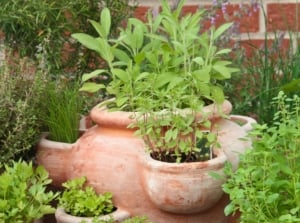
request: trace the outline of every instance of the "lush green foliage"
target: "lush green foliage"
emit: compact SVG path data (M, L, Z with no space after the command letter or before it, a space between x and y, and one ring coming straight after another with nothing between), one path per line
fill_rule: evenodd
M85 217L93 217L108 214L112 212L114 208L112 201L112 194L108 192L101 194L96 194L95 190L90 186L84 186L86 179L85 177L81 177L67 181L67 182L63 183L64 190L61 197L59 199L59 206L63 208L67 213L74 216Z
M23 161L17 161L19 162L14 162L12 166L5 165L5 171L0 176L0 218L2 223L32 223L34 219L38 219L47 214L54 213L55 209L49 203L59 195L50 191L46 191L47 187L51 181L48 177L48 174L45 169L41 166L35 168L31 163L27 163Z
M203 12L199 11L191 15L181 17L181 10L185 2L181 0L175 11L172 11L167 1L162 1L163 7L161 13L154 18L149 14L148 18L149 22L148 24L134 18L129 19L126 28L121 30L119 37L116 39L109 39L111 19L110 12L107 8L102 11L100 23L93 20L90 21L99 34L99 37L95 37L82 33L71 35L85 46L97 52L108 64L110 71L104 70L97 70L83 76L84 85L82 89L91 92L95 92L104 86L93 82L89 82L89 80L105 72L111 73L112 80L106 90L112 95L116 97L116 104L118 108L130 110L134 110L140 107L141 100L147 100L147 105L155 99L169 100L172 94L182 96L181 100L176 97L176 108L190 107L191 103L195 103L195 97L203 104L205 99L219 103L223 102L224 98L223 91L216 81L230 78L231 73L237 70L229 67L232 62L222 60L220 56L229 53L231 49L217 49L214 43L232 24L225 24L217 29L211 29L210 33L206 32L199 36L200 28L201 16ZM162 109L155 106L156 110Z
M253 223L262 222L278 222L287 223L300 221L300 122L300 99L297 95L290 99L282 92L280 92L273 105L276 109L272 126L262 125L256 125L254 129L250 134L253 140L253 148L249 150L241 157L241 161L238 169L234 173L228 166L226 171L229 176L228 180L223 187L225 192L229 194L231 202L225 209L225 213L229 214L236 211L241 211L241 222Z
M80 133L79 130L79 125L81 112L83 112L84 104L84 100L83 96L79 93L79 83L69 80L65 78L61 78L54 81L50 81L47 85L46 91L44 96L47 98L47 104L45 109L46 111L43 120L49 132L49 139L56 141L62 142L71 143L75 142L78 138Z
M42 0L38 1L34 0L0 0L0 29L6 34L5 44L18 51L22 57L25 55L34 58L40 53L43 57L45 66L53 73L61 72L62 68L74 72L74 67L77 72L81 70L91 62L97 62L90 52L82 51L79 45L73 42L68 34L82 30L88 33L93 33L93 29L88 22L88 18L98 19L100 10L105 6L112 9L114 19L112 23L112 31L116 32L117 28L124 19L133 13L136 4L129 5L129 0L79 0L75 1L71 0Z
M31 159L30 151L37 141L40 135L42 124L40 119L41 105L44 101L44 96L45 84L43 75L39 72L34 76L29 75L25 70L21 70L19 65L12 64L10 65L5 63L0 66L0 127L1 125L0 134L0 166L12 160L17 160L21 157L24 159ZM16 62L20 63L23 61L18 61Z
M203 106L208 102L214 102L219 105L224 101L224 94L219 81L230 78L231 74L238 70L231 67L231 62L221 58L229 53L231 49L218 49L215 43L220 37L232 24L228 23L200 34L203 11L198 11L191 15L182 16L182 8L185 2L184 0L179 1L176 9L172 10L167 1L162 0L162 11L155 17L149 13L147 23L134 18L129 19L125 28L120 30L120 35L116 38L109 38L111 19L110 11L106 8L101 13L100 23L91 19L92 24L99 36L95 37L84 33L73 34L72 36L88 48L97 52L107 63L109 70L99 69L82 76L84 84L81 90L92 92L105 88L109 94L115 97L110 105L117 109L138 112L137 119L140 134L145 137L150 149L155 151L151 154L162 161L166 155L177 162L191 160L196 161L195 157L199 150L196 146L198 138L202 139L203 133L199 129L199 124L209 128L209 124L206 119L204 114L202 119L196 119L196 113L202 111ZM112 79L107 86L94 82L95 77L108 73ZM215 138L212 134L208 134L208 142L212 143ZM190 109L183 112L178 111L186 108ZM167 127L167 132L163 129Z
M34 155L34 147L38 141L42 131L49 131L51 139L66 142L73 142L78 138L79 130L78 132L80 114L85 114L85 108L89 103L90 99L86 96L78 92L79 84L64 77L53 79L49 78L49 73L39 69L33 69L30 62L26 64L23 60L18 58L16 61L10 61L4 62L0 67L0 100L1 104L0 111L0 166L13 160L23 159L30 160Z

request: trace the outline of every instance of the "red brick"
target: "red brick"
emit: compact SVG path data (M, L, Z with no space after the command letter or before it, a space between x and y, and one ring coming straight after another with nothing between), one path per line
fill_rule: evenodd
M239 32L243 33L254 32L258 32L259 30L259 11L249 7L249 12L246 12L249 14L246 14L240 10L240 6L237 4L228 4L226 8L226 15L224 15L221 9L217 9L216 12L216 26L218 26L226 22L234 22L232 21L239 23ZM210 26L210 21L205 23L205 27ZM207 9L211 6L206 6ZM237 14L239 14L242 16L237 16Z
M266 41L263 39L247 39L249 40L244 40L240 41L240 43L241 47L245 49L245 52L247 57L254 56L254 53L258 51L256 50L260 50L264 51ZM274 58L278 56L279 53L286 53L290 46L290 40L286 38L285 39L284 38L279 46L274 45L275 41L274 43L275 40L271 39L268 39L267 42L268 56L270 56Z
M150 9L150 7L144 6L138 6L136 9L134 14L135 18L137 18L143 21L146 21L147 19L147 14Z
M288 3L274 4L276 3L271 3L267 5L267 31L282 30L299 31L300 29L300 4ZM296 21L296 18L298 18L298 21Z
M198 11L199 10L199 6L197 5L185 5L182 9L182 15L186 15L190 13L192 14Z

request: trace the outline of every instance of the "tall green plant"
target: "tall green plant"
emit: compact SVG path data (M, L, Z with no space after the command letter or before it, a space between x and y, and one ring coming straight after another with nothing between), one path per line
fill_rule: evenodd
M277 223L296 222L300 222L300 136L300 97L296 95L290 99L281 91L272 105L276 111L273 118L273 124L269 125L266 124L256 125L254 130L249 133L253 141L252 146L241 158L237 171L233 172L228 165L226 172L229 177L223 188L226 193L230 195L230 203L225 210L226 215L238 211L241 213L240 218L240 222L254 223L259 222L272 222Z
M186 1L179 1L177 7L173 11L167 0L162 0L162 10L155 18L150 12L146 23L135 18L129 19L125 28L121 29L118 37L112 39L109 35L112 21L109 9L105 8L101 13L100 22L92 20L90 21L99 36L95 37L85 33L79 33L71 35L86 47L95 51L106 61L109 69L99 69L83 75L83 86L81 90L92 92L96 92L100 89L104 89L116 99L110 102L110 108L121 110L139 112L136 118L139 129L138 133L144 137L149 146L150 150L154 150L154 154L161 154L155 157L162 160L165 155L172 157L178 162L185 160L199 160L197 144L197 139L205 137L198 127L201 125L209 128L209 122L204 114L200 120L196 114L202 111L203 106L213 102L219 105L224 101L223 87L219 84L221 80L228 79L237 69L231 67L231 62L221 58L230 52L230 49L220 49L216 46L216 42L225 31L229 29L230 23L224 24L217 28L213 28L206 32L200 33L203 11L198 11L193 14L182 16L182 9ZM95 82L93 79L104 73L111 75L111 81L107 86ZM206 139L209 144L213 143L216 137L211 132ZM188 109L184 112L180 112L181 109Z
M84 105L84 99L79 91L80 84L76 81L72 81L65 79L59 79L55 81L49 81L45 95L47 99L46 110L43 120L49 132L48 138L52 140L62 142L71 143L75 142L78 138L80 133L79 130L79 124L83 109Z
M116 107L126 110L135 110L142 99L152 97L157 99L158 95L150 95L159 93L162 98L164 94L157 92L151 92L152 86L156 87L158 91L171 91L175 88L182 94L186 94L192 97L197 97L199 104L204 104L204 100L209 100L219 103L223 102L224 98L222 88L218 83L219 80L228 79L232 73L238 71L230 66L232 62L221 59L221 55L229 53L231 49L218 49L215 45L215 41L232 25L228 22L217 29L211 29L210 33L206 32L199 35L200 29L199 22L201 22L203 11L198 11L197 13L181 18L181 11L185 1L181 1L176 10L172 12L170 7L166 1L162 1L164 11L155 18L148 14L148 24L134 18L130 18L125 29L121 29L120 34L117 38L109 38L111 19L110 11L107 9L102 10L100 23L90 19L93 26L98 33L99 37L94 37L85 33L79 33L71 35L86 47L95 51L106 61L110 70L99 69L83 76L83 82L85 82L81 90L92 92L96 92L102 88L106 88L109 94L116 97ZM89 81L103 73L110 73L112 80L108 86ZM187 107L187 104L191 105L192 99L183 96L181 99L177 98L175 106L181 108ZM165 97L171 95L166 92Z

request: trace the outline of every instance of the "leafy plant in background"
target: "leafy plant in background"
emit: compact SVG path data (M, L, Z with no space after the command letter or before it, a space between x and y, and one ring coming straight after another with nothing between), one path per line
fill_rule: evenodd
M34 69L31 62L27 60L17 58L13 61L2 61L0 68L0 100L1 104L0 111L0 167L5 163L18 159L31 160L34 156L34 148L40 137L42 131L50 131L52 137L68 142L73 142L77 139L80 114L84 115L93 102L93 98L78 93L79 84L74 80L67 78L57 77L51 79L49 73L41 69Z
M112 23L112 32L116 32L117 28L125 18L133 14L136 5L135 1L123 0L79 0L75 1L71 0L43 0L39 1L33 0L2 0L0 3L0 30L5 33L5 38L4 43L15 51L19 53L21 57L28 56L35 60L37 54L43 57L45 67L50 70L50 73L55 74L60 73L64 69L71 73L82 72L89 63L100 63L90 52L82 50L79 45L72 40L69 35L72 33L84 30L86 32L92 34L94 30L88 22L88 18L98 19L100 10L104 7L112 8L114 19Z
M67 213L74 216L83 217L93 217L108 214L112 212L114 208L112 201L112 194L108 192L101 194L96 194L95 190L90 186L85 186L86 178L82 177L80 178L73 179L63 183L64 190L62 194L59 198L59 207L63 208Z
M231 80L226 82L225 92L229 97L233 105L233 113L248 115L255 117L259 122L271 124L275 111L271 105L270 101L282 90L287 94L291 95L300 93L299 83L300 81L300 64L299 66L300 52L299 47L295 47L299 37L291 31L283 32L275 31L272 33L265 33L264 42L261 46L257 46L251 43L251 36L249 35L248 43L238 47L235 52L235 62L241 68L241 72L235 74ZM261 9L264 17L266 28L268 24L265 10L263 7L263 1L257 0L253 2L254 11ZM246 16L251 16L250 10L239 9ZM284 46L284 38L289 37L289 46ZM251 53L249 55L248 49Z
M299 62L300 56L300 52L298 48L295 53L295 51L291 45L285 52L281 46L282 37L277 35L279 39L275 39L275 41L271 47L266 45L259 49L254 50L252 56L246 58L242 61L243 67L241 76L233 80L233 86L238 86L238 91L235 90L232 94L229 93L235 108L234 111L235 113L251 115L258 119L259 122L271 124L272 120L272 117L275 111L269 102L276 96L280 90L284 90L287 94L291 95L295 93L299 94L300 90L299 86L300 70ZM247 82L242 80L247 77ZM268 42L268 36L264 41Z
M230 197L230 204L226 207L225 212L227 215L238 211L241 213L240 218L240 222L254 223L259 222L289 223L300 221L300 121L300 97L296 95L290 98L286 96L283 92L280 92L272 104L276 111L274 115L272 125L262 124L255 126L254 130L250 132L253 142L252 148L242 155L238 169L234 172L227 165L226 172L229 177L228 181L223 185L223 189Z
M0 67L0 127L1 125L0 134L0 166L13 160L18 160L19 158L28 159L32 158L31 150L39 138L41 130L43 125L40 119L42 111L41 108L44 101L44 92L46 84L44 77L42 73L38 73L34 76L30 76L25 70L21 70L20 65L10 65L4 62ZM17 61L22 64L21 60Z
M47 186L52 182L48 177L48 173L42 166L34 167L32 163L27 163L24 161L13 162L13 165L5 165L4 171L0 176L0 218L2 223L32 223L36 219L43 217L46 214L54 213L55 209L49 204L60 194L47 191Z

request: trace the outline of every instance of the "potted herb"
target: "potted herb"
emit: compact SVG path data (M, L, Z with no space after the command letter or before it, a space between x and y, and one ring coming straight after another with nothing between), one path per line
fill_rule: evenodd
M42 110L44 111L41 117L44 127L44 132L37 144L38 152L36 156L38 163L43 157L47 157L48 162L43 163L43 165L47 170L52 169L56 170L54 173L50 171L50 176L53 180L52 184L56 186L60 186L62 182L66 182L66 178L55 179L60 173L60 169L66 164L56 165L52 158L47 151L50 150L56 150L60 157L69 152L70 151L65 152L61 149L64 148L70 150L78 138L84 133L87 128L91 126L88 115L84 115L85 98L79 91L80 86L78 81L67 78L63 76L54 80L47 80L47 87L45 91L45 96L48 102L44 104ZM44 148L44 152L40 153L41 149L39 148Z
M289 98L281 91L274 100L273 107L277 110L273 118L273 123L269 125L265 124L257 124L254 129L250 132L249 137L253 138L252 149L242 155L240 165L236 171L232 171L229 164L226 169L226 172L229 177L227 181L223 186L224 191L230 196L230 204L226 207L225 212L228 215L234 213L240 213L240 222L298 222L300 218L299 201L299 181L300 137L300 115L299 117L300 100L299 95Z
M67 181L68 182L63 183L64 190L59 198L59 206L56 211L55 216L58 223L79 223L84 221L87 222L94 222L95 219L101 222L113 222L122 220L128 217L126 213L119 210L115 210L112 200L112 193L108 192L100 194L97 194L93 187L85 185L86 179L85 177L81 177Z
M31 223L47 214L55 213L55 209L51 205L51 201L57 198L58 194L51 191L47 191L47 187L51 181L48 177L48 173L42 166L34 167L31 161L29 164L24 161L13 161L11 165L5 165L4 171L0 174L0 216L1 222L6 223L16 222Z
M203 158L197 144L204 136L209 144L215 144L215 137L210 131L204 135L198 126L203 126L209 131L211 127L210 119L211 113L203 114L203 109L205 105L214 103L215 113L223 114L220 107L224 101L223 89L218 82L222 80L230 78L230 74L238 70L231 67L231 62L223 59L222 56L229 53L231 49L218 49L216 43L218 39L232 24L225 24L217 28L213 28L208 32L201 32L201 22L203 11L199 11L193 14L181 17L181 12L185 1L180 1L173 12L167 1L162 1L162 11L155 18L149 14L147 24L133 18L129 20L127 26L121 30L118 38L109 38L111 18L108 8L102 11L100 22L90 21L98 33L100 37L93 37L87 34L73 34L72 36L85 46L97 52L107 62L109 70L99 69L83 76L84 83L81 90L93 92L103 88L116 99L109 101L108 107L115 109L136 112L135 118L137 122L138 132L146 141L153 157L159 160L170 162L180 162L199 161ZM112 79L107 86L89 81L102 73L109 73Z
M226 118L231 111L231 104L224 99L222 88L217 81L229 78L231 73L236 71L228 61L222 59L230 50L217 48L216 41L231 25L226 24L206 32L201 29L202 12L196 12L192 15L181 16L184 1L179 2L174 12L166 1L162 1L162 10L155 18L149 14L147 23L134 18L129 19L116 38L110 36L111 15L109 9L103 9L100 16L100 22L90 20L99 35L94 37L84 33L73 34L72 36L88 48L97 52L107 63L109 69L99 69L84 75L81 91L96 92L104 88L112 98L93 108L89 114L96 125L88 130L76 143L72 149L66 151L61 160L67 160L64 166L57 171L60 177L71 179L84 174L92 186L100 193L107 191L113 192L116 206L126 210L133 215L142 215L146 213L150 220L156 222L196 223L213 222L222 223L227 221L223 211L226 201L221 186L225 179L212 177L211 171L222 175L224 164L228 156L237 166L239 152L243 152L249 143L238 140L246 135L246 131L240 126ZM106 85L98 83L104 74L112 80ZM59 156L48 150L50 156ZM47 162L47 155L40 162ZM59 166L61 162L57 161L55 165ZM158 160L161 156L168 158ZM160 168L164 165L170 166Z
M129 19L127 26L121 30L118 38L112 40L109 36L111 17L108 8L102 11L100 22L90 21L98 33L100 37L93 37L87 34L73 34L72 36L87 47L98 52L107 63L110 70L97 70L83 76L84 85L81 90L95 91L105 87L109 94L116 98L107 104L109 108L135 112L133 116L134 122L129 126L139 128L136 132L144 139L152 158L160 161L181 163L186 162L195 162L208 160L218 156L222 151L214 154L213 147L217 144L216 135L212 130L213 126L212 119L226 114L230 109L223 113L221 107L225 100L222 88L218 82L229 78L237 69L231 67L231 62L223 59L222 56L229 53L231 49L218 49L216 43L218 39L231 25L230 23L201 33L201 22L203 11L196 12L192 15L182 16L181 12L185 1L179 1L176 9L172 10L167 1L162 1L162 10L155 18L149 14L147 24L135 19ZM107 87L88 80L104 73L109 73L112 79ZM219 193L204 193L210 197L216 194L211 205L222 197L221 181L218 181ZM152 200L160 202L166 197L161 196L162 191L157 189L160 199L154 196L154 191L150 192ZM210 199L205 199L199 194L198 198L208 204ZM199 208L197 201L193 205L198 207L194 211L202 210L209 207ZM209 104L212 109L204 113L204 107ZM148 179L158 174L147 174ZM219 161L225 163L225 155ZM218 162L216 172L222 166ZM165 182L160 179L155 182L162 182L162 188ZM180 211L185 212L184 208L179 207ZM166 207L164 202L160 207ZM146 168L148 172L153 168ZM180 169L185 172L184 168Z
M56 79L58 80L49 81L46 92L47 104L45 109L46 111L43 120L48 131L48 139L53 141L67 143L74 143L78 139L80 132L79 133L80 121L80 115L82 115L84 104L82 95L78 92L79 86L77 82L73 80L68 80L64 77Z

